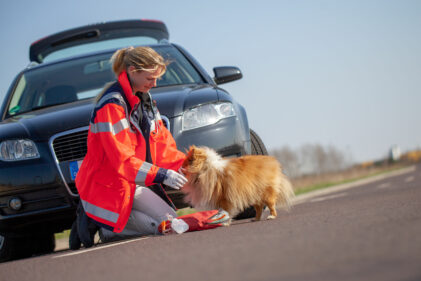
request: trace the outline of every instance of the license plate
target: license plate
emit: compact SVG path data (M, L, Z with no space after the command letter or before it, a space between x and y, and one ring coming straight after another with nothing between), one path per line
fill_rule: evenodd
M72 180L75 180L77 173L78 172L83 160L78 160L80 161L73 161L69 163L70 175Z

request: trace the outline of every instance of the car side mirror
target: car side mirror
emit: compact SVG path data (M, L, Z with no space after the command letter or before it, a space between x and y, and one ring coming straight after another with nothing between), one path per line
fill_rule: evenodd
M222 67L217 67L213 68L214 73L215 75L214 79L215 83L219 85L225 83L241 79L243 76L239 68L231 66L220 66Z

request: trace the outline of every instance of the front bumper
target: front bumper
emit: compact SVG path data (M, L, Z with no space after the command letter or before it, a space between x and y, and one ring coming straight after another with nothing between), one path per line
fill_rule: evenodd
M45 232L45 231L58 232L70 227L73 220L78 199L71 196L66 189L54 163L50 156L51 154L47 143L37 143L38 149L42 157L38 159L14 162L0 162L0 233ZM13 198L19 198L22 203L22 207L18 210L13 210L9 205L9 201Z

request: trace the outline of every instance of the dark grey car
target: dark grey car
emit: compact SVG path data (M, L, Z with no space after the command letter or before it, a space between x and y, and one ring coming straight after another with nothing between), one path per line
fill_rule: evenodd
M95 98L106 82L115 81L109 60L116 48L132 45L149 45L171 62L166 73L151 92L166 123L173 135L179 149L183 151L192 144L212 147L224 156L233 157L249 154L266 154L266 149L258 136L249 128L245 109L233 99L231 95L218 85L239 79L243 76L237 67L214 67L215 78L211 78L191 55L180 46L168 42L168 30L162 22L134 20L96 24L73 29L55 34L32 44L30 51L31 64L16 76L2 104L0 114L0 261L54 251L54 234L70 228L75 216L75 209L78 203L78 194L74 182L78 168L86 153L86 140L89 121ZM168 189L169 196L178 208L185 207L180 192Z

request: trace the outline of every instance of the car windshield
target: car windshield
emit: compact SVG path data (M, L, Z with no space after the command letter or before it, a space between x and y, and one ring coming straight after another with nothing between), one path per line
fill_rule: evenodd
M55 105L74 102L80 100L92 98L99 94L106 83L116 80L115 76L111 69L110 58L113 53L109 53L99 55L64 61L26 71L19 79L14 89L7 111L8 117ZM188 84L198 84L203 83L203 79L197 71L183 55L174 46L169 45L165 46L153 46L154 49L170 62L165 73L157 82L157 87Z

